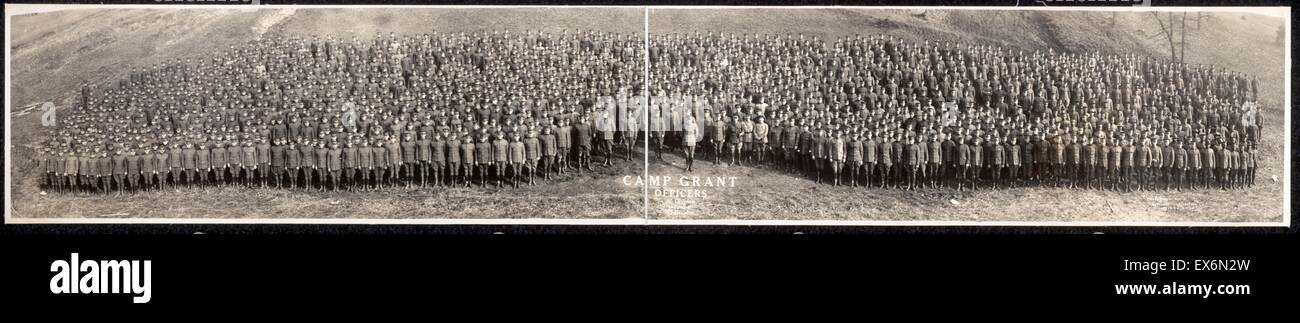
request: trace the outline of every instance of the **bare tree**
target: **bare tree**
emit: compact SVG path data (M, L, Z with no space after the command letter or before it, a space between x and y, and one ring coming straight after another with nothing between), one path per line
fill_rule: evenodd
M1187 31L1186 27L1187 13L1183 11L1180 23L1181 27L1180 46L1179 62L1181 63L1185 60L1186 54L1186 39Z
M1187 16L1185 12L1181 15L1180 20L1176 21L1175 16L1173 12L1168 12L1164 20L1156 13L1151 11L1151 15L1160 27L1161 33L1157 36L1163 36L1167 41L1171 56L1171 60L1177 62L1182 62L1185 56L1186 44L1186 22Z

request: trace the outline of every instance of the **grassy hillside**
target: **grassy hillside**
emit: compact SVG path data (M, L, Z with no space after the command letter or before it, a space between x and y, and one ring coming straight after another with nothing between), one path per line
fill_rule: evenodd
M473 31L498 29L562 31L589 30L635 33L643 29L642 9L583 9L580 13L554 8L489 10L404 8L359 10L325 9L267 10L73 10L18 16L13 20L13 111L32 103L51 101L64 105L69 103L82 81L105 82L124 78L132 66L145 66L177 57L202 57L269 33L368 38L379 32ZM11 114L14 170L14 215L28 217L322 218L352 217L361 218L558 218L576 215L586 218L628 218L643 214L641 189L626 187L614 179L619 175L643 171L640 162L620 162L617 167L577 176L569 173L552 183L500 193L495 189L408 190L394 189L363 193L323 193L231 188L146 193L127 197L41 195L29 158L32 144L41 138L40 112L19 115Z
M1202 21L1202 27L1188 21L1188 62L1217 65L1259 76L1265 121L1261 168L1256 186L1241 192L1202 191L1179 193L1150 192L1120 193L1042 188L1029 188L959 193L948 188L915 192L826 186L779 171L750 167L716 167L700 162L693 173L682 173L683 158L671 156L668 164L652 165L651 175L737 177L737 188L707 188L708 198L677 198L651 197L650 217L658 219L787 219L1017 221L1162 221L1239 222L1280 221L1283 183L1270 178L1286 179L1283 169L1284 136L1283 109L1285 50L1273 43L1280 18L1236 13L1218 13ZM854 34L886 34L917 42L928 40L962 40L1030 50L1095 51L1148 55L1161 58L1169 56L1166 40L1157 36L1160 28L1148 13L1120 13L1113 16L1110 12L1022 11L743 9L717 10L651 10L650 27L652 33L730 32L747 33L801 34L829 39Z

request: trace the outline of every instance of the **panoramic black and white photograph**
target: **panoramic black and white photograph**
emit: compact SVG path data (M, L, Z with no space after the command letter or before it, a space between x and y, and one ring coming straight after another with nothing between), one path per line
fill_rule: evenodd
M406 7L124 8L7 5L7 220L21 222L333 221L373 223L396 220L481 220L509 224L538 219L600 224L727 224L1184 225L1283 225L1287 198L1290 17L1286 8L1032 9L996 8L494 7Z
M650 125L665 124L674 130L651 135L649 218L659 220L807 220L1065 223L1283 223L1285 172L1289 23L1287 8L1225 11L1193 8L1084 10L1070 9L688 8L650 8L649 19L650 92L663 104L651 103Z
M418 7L323 8L280 6L270 9L199 8L109 9L92 6L66 6L22 15L13 10L7 36L10 68L9 135L9 218L156 219L398 219L443 218L498 219L631 219L643 216L643 189L621 185L618 177L644 172L640 146L624 144L636 139L615 131L642 100L631 99L643 84L644 8L464 8Z

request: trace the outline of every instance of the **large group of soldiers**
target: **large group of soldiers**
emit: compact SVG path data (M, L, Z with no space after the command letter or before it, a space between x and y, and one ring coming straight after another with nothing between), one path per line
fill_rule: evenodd
M269 35L206 59L182 59L131 70L128 78L112 84L83 86L76 106L61 114L48 142L38 148L35 159L43 176L43 186L60 191L119 193L180 187L236 185L285 188L367 190L393 186L534 184L561 172L592 170L592 144L606 152L602 165L612 165L614 138L630 143L635 139L613 133L613 113L643 101L630 99L644 70L644 41L634 33L588 32L492 32L407 35L379 34L369 40Z
M665 145L684 151L687 171L692 169L697 144L715 163L773 165L835 185L859 185L911 189L942 186L964 189L1033 185L1130 191L1205 188L1233 189L1254 185L1260 130L1257 78L1218 68L1130 55L1114 55L1095 52L1061 53L1051 50L1028 52L995 46L941 42L912 43L884 35L842 37L832 42L800 35L693 34L652 35L649 50L651 92L665 104L651 104L650 120L685 128L681 132L651 135L659 160Z
M399 185L519 185L574 168L592 170L592 150L604 153L603 165L611 165L617 150L630 160L639 142L649 145L658 161L666 149L683 152L686 171L693 171L697 145L714 164L767 165L836 185L905 188L948 186L958 189L1033 185L1118 190L1241 188L1254 184L1260 132L1257 79L1225 69L1138 56L1088 52L1024 51L994 46L945 42L909 43L887 35L855 36L829 41L801 35L673 34L651 36L648 50L638 34L583 32L554 34L528 31L376 36L368 41L269 36L208 59L184 59L132 70L128 79L105 86L84 86L77 106L61 121L36 156L47 188L104 192L164 189L174 185L237 185L319 189L369 189Z

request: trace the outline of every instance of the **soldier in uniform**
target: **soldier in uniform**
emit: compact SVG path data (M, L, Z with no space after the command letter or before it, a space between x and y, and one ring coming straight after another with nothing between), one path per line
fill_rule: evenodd
M308 190L313 189L315 184L314 175L318 169L316 146L312 144L310 140L302 139L299 148L299 158L301 162L301 167L300 171L303 176L303 187Z
M811 149L812 153L810 162L815 169L816 182L820 184L822 179L821 175L830 162L829 155L829 151L828 147L833 143L833 139L829 138L826 129L819 127L813 141ZM738 134L743 131L737 124Z
M412 187L412 181L416 178L415 173L419 165L416 159L418 146L416 142L412 140L412 136L408 133L402 135L402 140L399 145L400 153L400 173L397 177L399 182L405 182L407 190Z
M543 127L540 140L542 156L540 168L544 180L551 180L551 173L558 171L556 164L557 156L559 152L557 145L558 137L552 131L553 127Z
M1164 189L1167 191L1171 190L1174 180L1174 162L1176 151L1176 147L1173 147L1172 140L1166 135L1163 146L1160 148L1161 156L1160 168L1161 167L1160 175L1164 184Z
M943 171L944 163L943 149L941 139L942 133L935 133L930 136L930 141L922 147L928 151L922 153L926 156L927 165L926 169L927 187L937 187L940 185L939 181L945 172Z
M217 141L210 150L212 167L213 167L214 181L218 186L224 186L225 182L225 173L229 166L227 150L226 149L223 142Z
M55 177L56 172L52 166L54 157L50 152L50 148L46 147L42 147L36 150L36 156L34 156L33 160L37 165L38 170L42 173L40 187L49 188L54 188L56 182Z
M399 133L395 132L387 136L383 146L387 154L386 158L388 162L388 167L387 176L381 180L389 183L395 188L400 182L400 173L405 166L405 157L402 148L402 143L397 136L405 136Z
M802 153L799 149L800 138L802 130L796 122L792 120L790 120L784 132L783 153L785 160L787 170L798 171L798 159ZM721 132L715 132L715 138L721 138ZM720 147L722 142L718 141L714 144ZM717 156L715 154L715 166ZM721 119L717 122L721 124Z
M1136 148L1131 138L1125 138L1123 142L1121 162L1121 180L1122 180L1125 192L1131 192L1134 190L1135 182L1135 175L1134 171L1136 156Z
M445 130L442 132L446 135L445 146L447 161L447 174L448 186L453 186L457 184L460 179L461 167L463 160L461 156L462 137L457 133L452 133ZM464 183L468 183L467 179Z
M495 158L488 159L488 164L494 166L496 185L499 188L503 187L503 180L505 177L507 169L515 166L511 153L512 142L506 140L503 133L498 133L495 140L491 142L491 149L487 156L491 156ZM522 150L521 153L521 161L522 163Z
M433 179L433 186L442 186L441 176L445 171L447 161L445 136L440 132L435 132L427 148L429 152L430 163L427 171Z
M857 131L850 131L851 136L850 140L846 143L847 165L845 167L848 171L851 187L856 187L858 183L860 169L863 167L863 155L864 145L861 137L861 133Z
M246 141L241 150L243 156L241 159L243 163L243 179L245 186L250 188L254 186L255 172L259 171L259 166L257 149L252 141ZM174 159L171 163L173 167L173 176L179 176L179 166ZM174 177L178 180L175 182L179 183L179 177Z
M540 148L540 141L537 137L537 133L530 129L527 133L527 136L522 140L524 148L525 156L524 167L528 174L528 185L535 185L534 179L536 176L541 153ZM631 150L629 150L630 155Z
M748 116L739 117L740 139L740 152L742 155L741 164L749 163L754 154L754 147L753 143L755 135L754 130L754 125ZM830 136L829 132L827 135Z
M142 162L140 157L137 153L135 149L127 149L127 159L126 157L127 170L128 186L133 194L140 188L141 166ZM76 163L74 159L72 162L67 163L69 172L65 172L65 174L75 174L76 168Z
M267 187L274 170L270 168L273 154L271 150L271 145L267 137L261 137L256 148L257 152L258 174L263 188Z
M1227 169L1229 169L1231 165L1230 156L1227 150L1228 150L1222 143L1221 139L1216 139L1220 141L1215 143L1213 156L1214 162L1214 166L1213 170L1214 174L1214 180L1211 185L1217 185L1222 190L1226 191L1228 186L1227 181Z
M752 124L753 130L753 149L759 163L767 162L765 157L768 155L769 131L769 127L763 115L758 115L756 122Z
M114 156L112 161L114 182L116 183L117 191L116 195L120 196L122 192L129 189L126 183L126 176L128 172L127 167L127 158L125 150L118 150ZM192 163L190 167L194 167Z
M375 151L380 150L386 150L379 145L373 145L363 138L358 140L357 155L358 162L357 165L357 183L353 185L357 190L364 191L373 190L372 179L382 176L382 172L376 171L376 156L381 154L376 154Z
M61 163L62 169L59 170L61 187L60 191L65 191L69 192L76 191L78 187L77 179L80 165L78 154L72 150L66 150L63 155L63 159Z
M415 143L416 154L414 164L414 177L419 179L421 189L427 187L429 171L432 158L433 143L429 138L427 132L418 132L418 139Z
M196 168L198 172L198 179L199 185L204 186L208 185L208 175L213 172L213 167L211 158L212 156L211 151L206 144L200 143L195 151L195 158Z
M1175 143L1172 156L1171 181L1173 186L1176 190L1181 191L1185 188L1185 178L1188 167L1189 155L1181 140L1180 140Z
M180 167L183 168L185 175L185 181L187 188L191 188L195 185L196 173L198 168L196 163L197 157L197 151L192 143L185 143L181 153ZM116 159L114 160L115 168L118 164ZM119 184L119 189L121 189L120 182ZM123 168L123 174L126 172Z
M842 130L835 130L834 137L830 140L828 151L830 155L829 162L831 166L832 174L834 179L832 184L835 186L839 186L842 173L847 156L847 144Z
M1066 155L1065 176L1068 182L1067 187L1072 189L1081 186L1079 183L1081 176L1080 170L1083 165L1083 145L1080 143L1081 137L1077 136L1069 136L1070 142L1066 148Z
M716 120L711 124L713 124L711 137L714 139L712 144L714 149L713 156L713 163L715 166L721 163L720 159L724 151L724 148L727 143L727 123L724 118L724 114L719 113Z
M992 178L993 186L996 188L1004 187L1006 184L1002 177L1006 162L1006 151L999 136L995 134L986 150L988 152L989 168L989 172Z
M154 186L154 178L157 174L157 170L153 151L150 147L145 147L142 154L139 157L141 167L142 187L142 191L150 191ZM88 170L84 166L78 169L81 170Z
M278 189L282 187L282 180L289 175L290 170L288 163L288 154L298 154L296 150L289 152L288 139L276 139L270 149L271 169L270 174L274 179L274 187Z
M1007 160L1008 176L1008 186L1017 187L1021 185L1021 180L1019 172L1022 164L1022 157L1021 146L1018 142L1017 136L1012 135L1008 137L1009 142L1005 146L1005 155Z
M878 147L879 155L879 171L881 182L880 188L884 188L888 185L892 185L893 179L892 173L893 165L893 159L892 155L893 145L892 139L888 132L883 137Z
M970 161L971 163L969 176L972 180L972 189L978 190L984 175L988 174L983 169L990 163L986 163L987 158L992 155L992 151L986 143L985 137L974 136L971 145Z
M595 133L592 131L592 127L587 122L587 116L584 115L579 117L578 123L573 126L573 132L576 142L578 161L578 169L580 174L584 164L587 170L594 171L590 162L590 152ZM661 147L663 138L662 131L658 136Z
M970 173L972 154L972 145L968 144L965 136L958 136L958 140L955 146L956 153L955 160L957 170L956 173L958 191L963 191L965 187L971 184L967 182L973 181L970 177ZM969 186L973 187L973 183Z
M304 146L312 146L310 150L304 148L302 151L304 163L305 183L307 188L316 187L319 192L324 192L325 184L329 178L328 164L329 154L329 148L324 141L317 142L309 141L304 142ZM310 160L310 164L305 163ZM317 181L312 181L314 177Z
M1080 187L1092 189L1097 183L1098 155L1100 148L1098 144L1092 138L1088 137L1082 142L1081 165L1083 174Z
M696 141L698 134L698 126L694 118L689 111L685 115L685 123L683 139L684 154L686 159L686 171L690 172L693 171L693 163L695 155Z
M1187 157L1187 187L1189 189L1197 188L1202 183L1198 180L1201 178L1203 165L1202 160L1203 156L1199 147L1199 142L1195 141L1190 141L1186 151Z
M96 149L99 153L97 160L96 158L100 186L103 193L107 195L112 184L113 168L112 158L108 156L108 151L100 151L98 148Z
M341 146L338 142L331 143L327 152L327 159L325 164L330 176L331 189L336 192L339 191L341 184L341 177L343 170L343 150Z
M509 141L507 149L509 158L508 163L510 170L510 182L513 188L518 188L521 180L523 167L527 158L526 148L522 141L518 132L514 132L511 142ZM497 181L500 182L500 174ZM503 162L502 165L508 164Z
M1214 173L1217 169L1218 164L1216 158L1216 148L1210 146L1208 142L1201 142L1202 149L1200 150L1201 154L1201 170L1198 179L1201 188L1211 188L1215 177Z
M287 146L284 150L285 174L288 177L289 189L296 189L298 174L301 170L302 166L302 156L296 145L292 140L287 141Z
M1137 190L1145 190L1149 182L1149 172L1148 165L1150 164L1151 158L1150 142L1148 138L1143 137L1141 143L1135 146L1134 161L1134 174L1130 180L1136 183Z
M78 177L79 191L84 192L92 191L96 189L97 178L95 176L97 172L95 158L92 152L87 149L83 148L79 151L78 166ZM150 162L152 162L152 154L145 156L151 159ZM149 179L146 183L153 183ZM154 172L151 176L157 174Z
M873 184L872 179L872 175L877 169L878 156L877 152L878 148L878 144L875 140L875 134L871 132L867 132L867 138L862 144L862 153L864 162L862 172L864 176L864 186L870 188Z
M559 121L559 130L555 132L557 145L556 164L560 173L566 173L569 165L568 157L573 154L572 150L573 134L572 136L573 129L566 118Z
M1061 135L1056 135L1051 138L1050 151L1051 156L1049 169L1054 187L1062 187L1063 182L1066 178L1066 170L1065 166L1066 156L1068 152L1068 147L1065 142L1065 136Z
M727 129L727 137L726 141L729 155L731 160L729 165L737 165L741 159L739 155L742 149L741 137L744 136L745 130L738 117L733 115L730 120L726 125Z
M613 151L615 135L615 122L610 110L606 110L606 112L602 114L602 121L597 124L598 127L603 140L601 142L602 147L605 152L606 158L602 165L603 166L612 166Z
M489 142L489 135L485 133L480 135L479 141L473 145L474 152L468 155L476 157L474 162L479 176L481 188L485 188L492 169L494 165L494 161L498 159L494 155L493 142Z
M476 170L480 169L478 162L479 158L476 158L475 154L477 150L477 145L475 144L479 141L486 141L486 137L479 138L476 140L471 134L464 134L461 146L459 147L462 164L464 165L463 174L465 187L470 187ZM485 174L479 172L480 176L485 176ZM483 181L486 179L481 179L479 180Z

